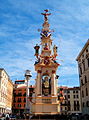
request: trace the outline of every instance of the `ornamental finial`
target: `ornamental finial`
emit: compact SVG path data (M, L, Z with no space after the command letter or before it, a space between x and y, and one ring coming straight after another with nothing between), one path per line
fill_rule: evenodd
M48 16L52 14L47 12L50 10L47 9L43 11L45 11L45 13L40 13L45 16L44 17L45 22L49 21L48 20Z

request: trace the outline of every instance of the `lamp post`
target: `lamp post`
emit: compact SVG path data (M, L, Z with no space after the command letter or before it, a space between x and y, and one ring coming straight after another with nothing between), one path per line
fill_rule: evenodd
M28 115L29 116L30 111L29 106L30 108L29 103L29 84L28 84L31 77L32 77L31 72L30 70L26 70L25 74L26 82L26 104L25 108L26 112L25 110L26 117Z

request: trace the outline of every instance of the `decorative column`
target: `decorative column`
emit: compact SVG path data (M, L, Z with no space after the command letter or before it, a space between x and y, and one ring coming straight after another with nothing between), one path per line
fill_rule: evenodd
M59 75L56 75L56 95L58 91L58 81Z
M32 77L31 72L30 70L26 70L25 76L26 80L26 102L25 111L26 117L28 113L29 115L30 111L29 106L30 108L29 103L29 84L28 83L31 77Z
M41 70L38 70L37 81L37 91L36 89L37 95L41 95L41 79L40 81L41 77Z
M55 70L53 70L52 73L52 79L51 83L52 87L51 91L51 95L54 95L52 96L56 95L56 88L55 90L56 84L55 79L56 75L55 74Z

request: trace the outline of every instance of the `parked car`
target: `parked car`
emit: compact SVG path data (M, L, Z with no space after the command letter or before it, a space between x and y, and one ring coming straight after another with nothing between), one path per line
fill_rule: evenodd
M2 118L2 114L0 112L0 118Z
M10 120L16 120L16 116L14 115L10 115Z

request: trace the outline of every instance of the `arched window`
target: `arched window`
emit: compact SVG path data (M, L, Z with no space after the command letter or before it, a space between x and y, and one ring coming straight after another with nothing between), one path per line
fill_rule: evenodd
M83 86L83 80L81 78L81 86Z
M88 66L89 68L89 57L87 60Z
M86 96L88 96L88 89L86 87Z
M85 72L85 61L83 61L83 69Z
M84 97L84 91L82 89L82 97Z
M82 68L80 63L79 65L79 73L81 76L82 72Z
M85 83L87 83L87 76L85 76Z

